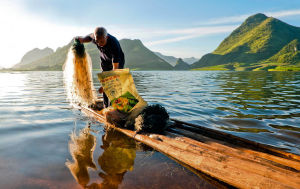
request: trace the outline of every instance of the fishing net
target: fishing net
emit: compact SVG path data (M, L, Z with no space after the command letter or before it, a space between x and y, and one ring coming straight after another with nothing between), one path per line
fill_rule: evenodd
M79 42L80 41L75 41L75 42L68 52L67 58L63 69L65 86L67 93L67 97L71 104L78 104L81 106L90 106L95 104L96 99L96 95L95 90L93 85L92 74L92 64L91 59L87 52L85 52L84 45Z

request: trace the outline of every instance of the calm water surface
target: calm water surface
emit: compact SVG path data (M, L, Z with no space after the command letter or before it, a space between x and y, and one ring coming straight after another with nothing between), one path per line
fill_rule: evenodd
M62 72L14 72L12 73L0 73L0 188L80 188L84 187L97 188L216 188L211 182L196 174L160 153L148 148L121 134L111 131L106 131L101 124L89 119L76 110L72 109L67 102L63 86ZM221 130L256 141L283 148L287 151L300 154L300 72L221 72L187 71L169 72L158 71L154 72L133 72L134 79L139 93L150 103L159 103L166 107L171 117L208 127ZM99 86L96 76L94 85Z

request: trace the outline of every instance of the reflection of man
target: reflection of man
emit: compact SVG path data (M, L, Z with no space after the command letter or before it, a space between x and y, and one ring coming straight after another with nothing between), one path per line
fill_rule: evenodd
M98 162L104 172L100 172L98 175L104 179L102 183L100 184L101 188L107 188L111 189L114 188L118 188L118 186L122 181L125 174L128 170L133 170L134 161L136 156L136 144L134 140L117 131L111 130L106 132L105 136L102 137L103 143L101 147L105 150L99 158Z
M118 69L123 69L124 67L125 61L124 54L118 41L115 37L107 33L106 29L102 27L97 27L94 32L94 33L88 35L84 37L76 37L81 43L85 43L92 42L96 45L100 52L101 66L102 70L104 71L108 71ZM103 93L103 100L104 106L105 108L109 106L109 100L105 93ZM102 86L99 90L99 92L102 92Z
M98 159L98 162L103 172L99 172L99 176L104 180L99 184L96 182L89 184L90 178L88 168L92 168L95 170L97 169L94 163L93 158L93 154L96 144L96 137L89 132L93 130L90 130L89 128L85 128L80 131L78 136L74 133L72 133L71 138L69 142L69 147L70 153L73 159L73 162L67 160L66 165L69 169L73 176L76 180L83 188L104 189L117 189L121 183L126 172L133 169L134 162L136 155L136 144L134 140L119 132L114 130L108 130L102 137L102 141L103 145L100 147L105 150Z

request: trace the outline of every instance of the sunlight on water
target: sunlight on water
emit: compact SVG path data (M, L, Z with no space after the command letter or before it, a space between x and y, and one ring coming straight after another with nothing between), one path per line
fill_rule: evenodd
M24 90L25 82L27 78L26 79L26 74L18 73L1 73L0 76L1 87L0 94L0 98L9 97L7 96L16 95L21 95L27 92L25 91Z

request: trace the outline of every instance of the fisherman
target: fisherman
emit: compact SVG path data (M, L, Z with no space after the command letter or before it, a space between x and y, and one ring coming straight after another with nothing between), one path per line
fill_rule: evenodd
M124 68L125 60L124 54L121 47L119 42L114 36L110 35L104 27L97 27L94 32L84 37L75 37L75 39L80 41L80 43L85 43L92 42L96 45L100 52L101 65L102 71L109 71L117 69L122 69ZM109 100L107 96L103 91L102 87L99 88L99 93L103 93L103 104L104 108L107 108L110 104Z

